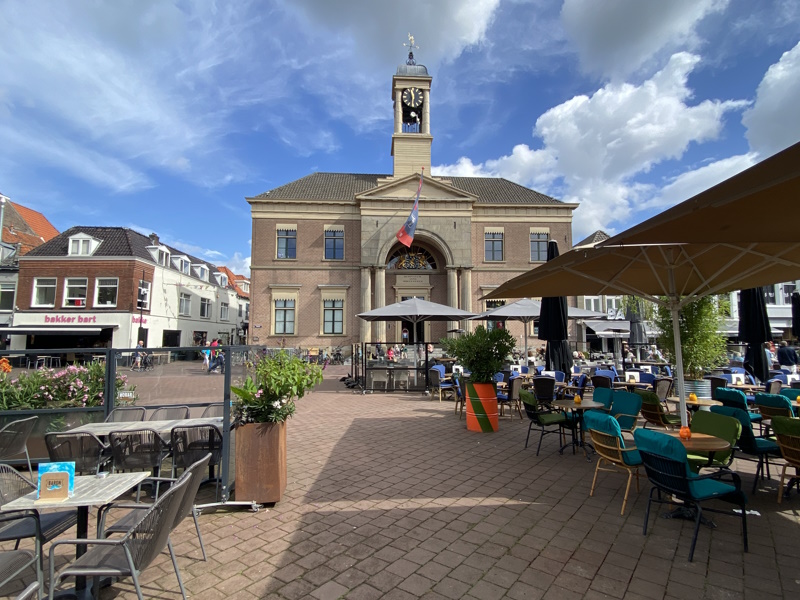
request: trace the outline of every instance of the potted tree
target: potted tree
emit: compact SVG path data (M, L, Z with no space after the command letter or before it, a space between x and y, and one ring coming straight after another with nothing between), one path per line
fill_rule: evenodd
M447 353L457 358L461 366L471 374L465 379L461 388L464 392L467 411L467 428L472 431L487 432L494 431L498 429L496 386L494 379L495 374L500 371L515 346L515 339L506 329L496 328L488 332L484 326L478 326L474 332L464 334L458 337L442 339L440 343Z
M235 490L237 498L260 503L274 503L280 500L287 482L286 437L286 422L296 411L295 400L301 398L323 380L321 366L310 364L284 350L280 350L277 354L260 358L253 366L253 374L248 376L241 387L232 386L231 390L239 399L233 403L233 425L236 429L235 466Z
M685 394L694 393L699 397L711 397L710 381L702 379L706 372L727 363L726 336L722 331L723 319L728 309L728 302L722 297L707 296L689 304L681 309L679 321L685 390ZM668 309L659 305L655 313L655 326L659 332L658 339L659 345L674 361L675 349L671 316Z

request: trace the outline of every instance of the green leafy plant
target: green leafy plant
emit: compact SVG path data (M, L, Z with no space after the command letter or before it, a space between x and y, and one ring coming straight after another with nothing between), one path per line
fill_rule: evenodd
M439 343L448 354L457 358L459 362L470 374L470 380L475 383L491 383L495 374L500 371L515 346L515 338L505 329L497 328L487 331L485 327L481 325L476 328L474 332L466 333L454 338L443 338Z
M101 363L92 363L85 366L72 365L62 369L41 369L22 372L17 376L0 368L0 410L24 410L50 408L65 408L102 406L104 402L105 368ZM126 387L127 377L121 374L116 376L115 387L117 392Z
M724 316L728 310L727 301L722 297L707 296L689 304L681 310L679 322L684 376L689 379L701 379L706 371L727 364L726 337L721 331ZM654 324L659 332L658 341L659 345L668 355L671 361L675 361L675 347L671 314L666 307L659 305L655 311Z
M298 357L282 350L272 356L262 356L252 366L253 374L248 376L240 387L231 386L231 390L239 399L233 406L235 424L284 422L296 412L295 399L301 398L323 380L322 368L318 365L306 363Z

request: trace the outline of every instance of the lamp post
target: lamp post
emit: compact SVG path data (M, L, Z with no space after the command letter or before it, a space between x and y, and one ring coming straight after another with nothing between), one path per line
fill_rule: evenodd
M145 331L143 325L143 314L144 296L145 270L143 267L142 273L142 277L140 281L139 299L140 317L138 332L138 341L144 341Z

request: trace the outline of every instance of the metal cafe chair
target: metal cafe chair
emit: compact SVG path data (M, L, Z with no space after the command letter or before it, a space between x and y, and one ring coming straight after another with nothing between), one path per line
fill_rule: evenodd
M0 462L24 453L27 461L28 473L32 472L30 457L27 448L27 441L36 424L38 416L32 416L27 418L15 420L4 426L0 431Z
M45 442L50 460L55 462L74 461L76 472L81 473L91 472L95 474L101 470L101 466L109 461L108 448L96 435L88 432L50 432L45 435Z
M211 455L210 453L203 456L198 460L189 465L178 481L185 478L190 480L177 513L173 529L178 526L183 519L191 513L193 518L204 561L208 560L206 554L198 520L199 511L195 507L195 501L198 489L203 482L204 473L207 466L210 466ZM113 533L126 533L136 522L141 515L141 511L149 506L144 504L132 510L118 519L112 526L105 528L105 522L109 511L118 508L134 508L128 503L113 503L100 508L98 512L98 537L105 537Z
M30 519L16 520L4 525L0 526L0 542L19 541L25 539L34 538L39 545L49 542L76 525L77 521L77 509L52 512L42 512L36 515L36 522ZM10 465L0 464L0 504L5 504L11 502L36 490L37 486Z
M175 477L177 469L187 469L194 463L210 453L211 457L209 463L209 479L215 481L217 494L219 487L219 478L214 476L214 468L220 464L222 455L222 436L218 428L212 425L191 425L175 427L171 430L170 439L170 445L172 452L172 477Z
M133 422L144 421L146 416L146 407L129 406L114 408L106 418L104 422Z
M186 598L177 563L169 536L177 521L176 516L191 480L187 477L180 480L138 515L130 529L119 539L72 540L56 541L50 546L49 575L49 598L52 600L55 589L59 582L66 577L95 576L114 577L131 577L139 600L143 599L139 576L159 555L165 547L169 547L173 564L183 598ZM56 574L55 570L57 549L64 544L76 545L83 544L89 546L89 550Z
M149 419L150 421L163 420L171 420L188 419L190 415L190 410L189 406L183 405L176 406L164 407L153 410Z
M224 415L224 403L212 403L206 407L201 415L201 418L205 418L218 417L222 418Z
M16 578L31 566L35 567L37 579L35 589L42 591L42 582L41 535L36 511L20 510L0 514L0 526L4 530L24 521L30 521L30 526L34 531L34 546L34 550L18 549L0 552L0 588ZM8 525L3 526L6 522Z

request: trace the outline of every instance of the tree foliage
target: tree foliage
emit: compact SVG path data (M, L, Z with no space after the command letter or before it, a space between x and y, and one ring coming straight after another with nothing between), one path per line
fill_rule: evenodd
M707 296L689 304L681 310L679 320L684 377L691 379L700 379L706 371L727 363L726 345L727 337L720 332L723 322L723 317L728 309L726 300L722 297ZM671 315L667 307L659 305L655 311L654 324L659 332L658 341L660 347L667 353L670 361L675 362L675 348Z
M489 383L493 381L493 376L500 371L515 346L515 338L504 328L496 328L488 332L484 326L478 326L474 332L465 334L455 338L444 338L440 342L445 351L449 354L456 357L464 368L471 373L470 380L474 383Z

